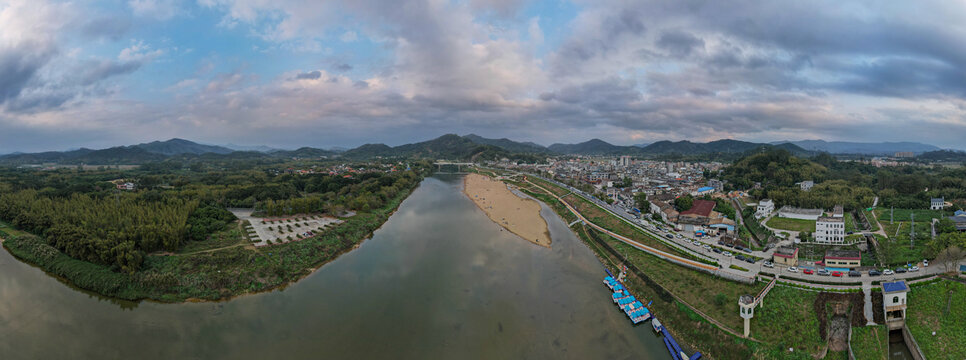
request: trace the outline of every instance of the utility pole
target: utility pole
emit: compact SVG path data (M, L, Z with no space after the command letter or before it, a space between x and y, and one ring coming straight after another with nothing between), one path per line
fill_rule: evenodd
M894 206L892 206L890 212L890 225L894 224L893 223L894 215Z
M915 224L914 219L914 213L910 213L911 217L910 236L910 248L914 248L914 238L915 234L914 227Z

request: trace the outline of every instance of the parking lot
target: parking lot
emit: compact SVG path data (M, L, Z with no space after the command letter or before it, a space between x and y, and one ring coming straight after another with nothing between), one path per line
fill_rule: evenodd
M249 221L246 230L253 245L257 247L285 243L315 236L319 234L329 227L344 222L334 217L323 215L298 215L282 218L260 218L251 216L251 210L232 209L232 213L240 219Z

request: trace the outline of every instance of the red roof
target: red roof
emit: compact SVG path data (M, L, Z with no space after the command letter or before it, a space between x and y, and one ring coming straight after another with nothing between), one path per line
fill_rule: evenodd
M773 254L775 256L777 256L787 258L795 258L793 257L797 256L798 250L798 248L794 248L794 250L792 254L784 254L776 250Z
M717 202L705 200L694 200L693 205L689 210L684 211L679 214L682 215L688 215L692 214L707 217L709 217Z

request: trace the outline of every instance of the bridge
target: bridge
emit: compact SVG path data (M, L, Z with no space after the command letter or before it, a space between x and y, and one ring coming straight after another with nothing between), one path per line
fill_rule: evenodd
M438 168L437 172L442 172L442 166L456 166L457 170L456 174L463 173L460 168L463 166L471 166L475 165L474 163L462 162L455 162L443 160L439 160L434 163Z

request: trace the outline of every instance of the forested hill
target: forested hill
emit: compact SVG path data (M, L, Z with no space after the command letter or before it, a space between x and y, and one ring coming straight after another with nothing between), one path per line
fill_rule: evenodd
M725 168L721 177L737 188L746 189L751 187L758 181L764 186L772 185L782 187L787 187L806 180L819 181L826 177L828 169L824 166L806 159L794 156L788 151L779 149L755 154L745 157L737 161L732 165Z

